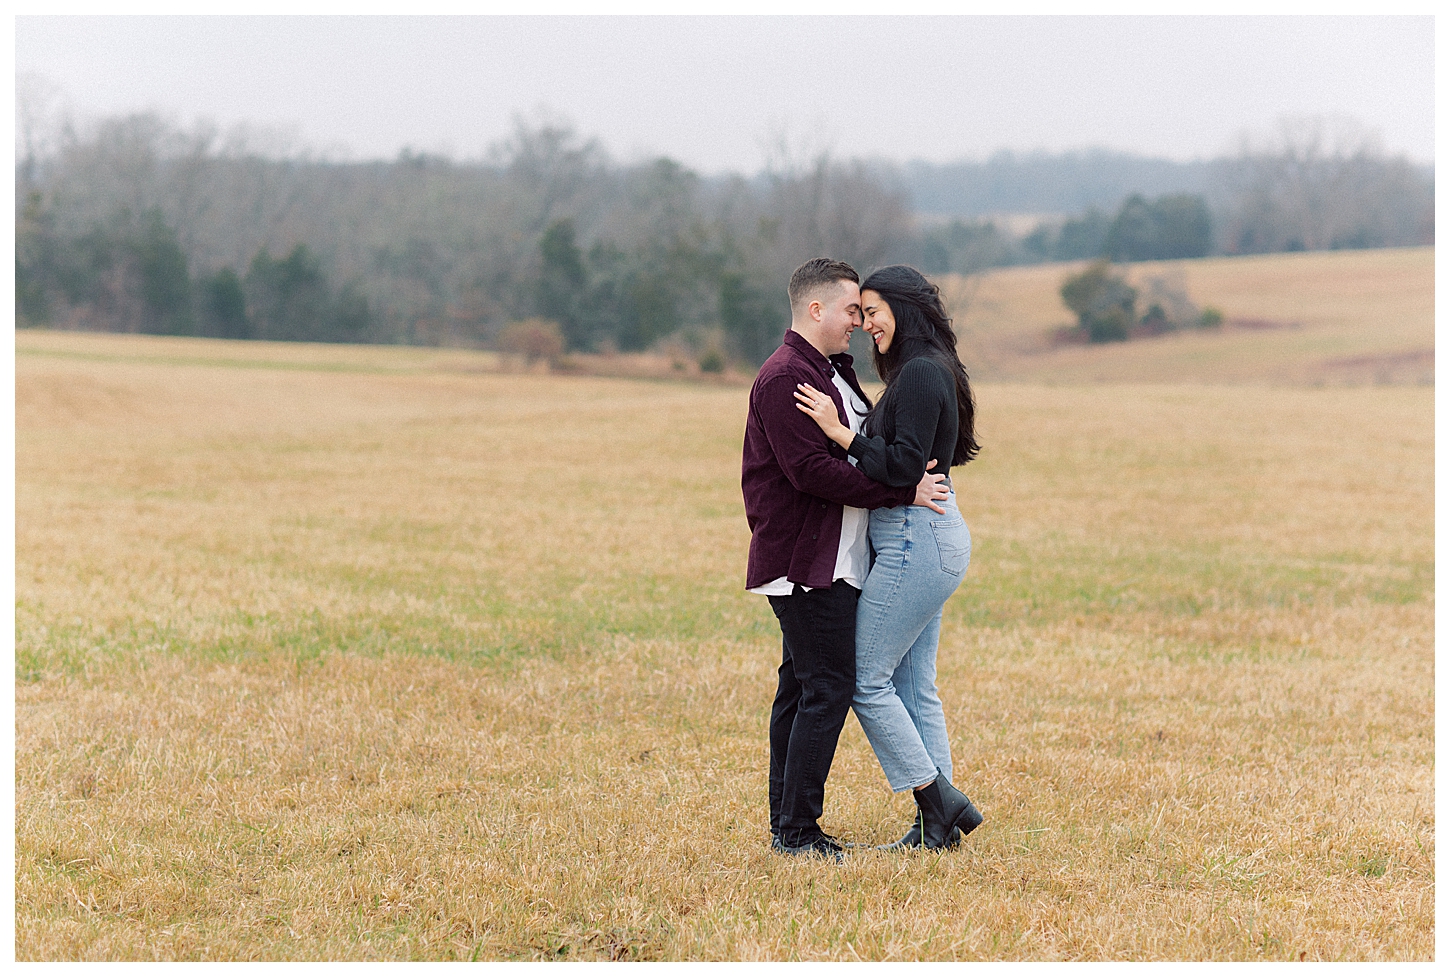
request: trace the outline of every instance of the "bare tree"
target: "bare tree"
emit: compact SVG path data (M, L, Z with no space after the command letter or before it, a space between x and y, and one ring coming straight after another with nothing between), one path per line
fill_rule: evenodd
M1433 177L1416 171L1406 159L1386 157L1376 136L1349 120L1309 118L1283 120L1274 139L1260 144L1244 136L1238 157L1218 163L1213 170L1213 193L1219 211L1221 249L1232 253L1433 243Z

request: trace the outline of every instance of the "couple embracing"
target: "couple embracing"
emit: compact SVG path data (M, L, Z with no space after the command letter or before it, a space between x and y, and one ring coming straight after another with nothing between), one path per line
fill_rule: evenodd
M819 257L796 269L788 287L793 322L782 344L763 365L752 387L743 448L742 486L751 536L746 588L768 598L782 630L782 658L770 722L769 803L773 847L780 852L841 860L844 845L820 829L825 784L847 713L853 707L893 791L913 790L919 813L904 837L888 848L948 848L983 821L970 800L952 785L950 747L935 678L942 605L962 580L970 556L970 535L956 505L948 470L976 456L973 397L938 290L915 269L899 265L877 270L863 282L847 263ZM874 407L862 390L846 353L851 333L862 324L874 340L873 362L887 389Z

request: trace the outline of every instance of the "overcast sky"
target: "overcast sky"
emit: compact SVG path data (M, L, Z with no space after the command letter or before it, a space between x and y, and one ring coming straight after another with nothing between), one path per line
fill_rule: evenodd
M1269 136L1283 116L1346 117L1379 134L1385 149L1428 163L1434 156L1434 29L1431 17L738 17L416 17L28 17L16 19L16 64L19 90L34 90L34 75L79 119L154 108L185 124L205 118L225 128L244 122L293 132L299 147L347 158L394 157L404 147L473 159L510 132L512 116L544 109L563 116L622 160L664 153L702 171L757 171L783 135L793 152L939 161L984 157L1001 149L1058 151L1102 147L1185 160L1231 152L1243 132Z

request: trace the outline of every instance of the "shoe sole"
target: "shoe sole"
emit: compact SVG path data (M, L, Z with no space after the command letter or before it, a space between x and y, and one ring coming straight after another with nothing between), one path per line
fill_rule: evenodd
M814 848L804 849L795 849L785 848L778 850L781 854L797 858L814 858L839 864L844 861L843 853L823 851Z

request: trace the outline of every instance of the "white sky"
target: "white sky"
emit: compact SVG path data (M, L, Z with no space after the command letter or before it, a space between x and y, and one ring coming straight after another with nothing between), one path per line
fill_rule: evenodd
M59 90L58 102L81 118L155 108L185 124L205 118L226 128L241 122L290 130L302 146L345 158L393 157L405 146L470 159L510 132L513 114L545 108L562 115L621 159L664 153L702 171L758 169L781 135L798 151L935 161L985 157L998 149L1058 151L1096 146L1185 160L1232 152L1242 132L1270 136L1282 116L1348 117L1381 136L1383 148L1425 163L1434 158L1434 26L1431 17L333 17L21 17L15 20L17 74L22 91L31 72Z

